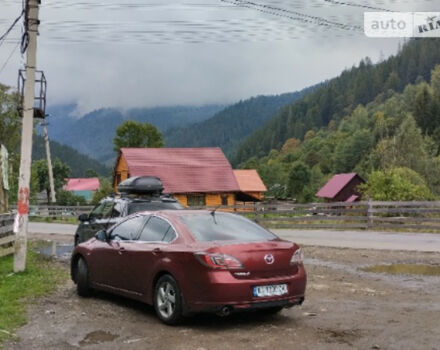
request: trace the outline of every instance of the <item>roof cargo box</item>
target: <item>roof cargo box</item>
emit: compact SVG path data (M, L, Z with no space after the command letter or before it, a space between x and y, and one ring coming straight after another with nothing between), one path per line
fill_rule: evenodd
M163 185L161 181L158 177L148 176L138 176L134 177L131 177L121 182L118 186L118 192L126 194L161 194L163 190Z

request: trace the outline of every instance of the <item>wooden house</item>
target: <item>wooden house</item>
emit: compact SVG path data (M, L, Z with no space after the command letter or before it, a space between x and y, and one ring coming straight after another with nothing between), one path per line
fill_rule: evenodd
M240 189L240 192L236 194L236 201L243 202L258 202L263 200L264 193L268 190L267 189L260 177L258 173L255 169L248 169L244 170L234 170L234 174Z
M235 205L235 195L240 189L230 164L220 148L121 148L115 167L113 183L115 190L120 182L132 176L155 176L161 179L164 186L164 192L172 195L177 198L183 206L204 206Z
M336 174L317 192L316 196L324 199L328 202L353 202L361 200L361 194L357 191L357 186L365 182L360 176L355 173L349 173L347 174Z

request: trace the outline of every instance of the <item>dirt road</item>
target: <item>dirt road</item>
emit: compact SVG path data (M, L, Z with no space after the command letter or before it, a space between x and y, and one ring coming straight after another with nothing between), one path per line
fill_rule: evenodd
M254 313L240 314L225 318L209 315L200 315L187 320L183 325L172 327L161 324L155 316L152 308L136 302L98 292L93 298L84 299L77 297L73 283L69 282L56 293L41 300L29 309L29 323L18 331L19 342L5 344L5 349L79 349L189 349L193 350L238 349L440 349L440 276L394 276L360 271L362 267L375 264L403 263L440 265L440 254L433 253L363 250L311 247L305 247L307 257L306 266L309 278L306 301L303 306L281 311L280 315L270 316Z

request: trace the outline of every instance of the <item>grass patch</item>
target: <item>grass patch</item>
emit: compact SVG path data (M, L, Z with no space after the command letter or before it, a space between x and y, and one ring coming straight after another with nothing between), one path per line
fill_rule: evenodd
M79 225L79 221L77 217L56 217L58 218L50 217L46 217L30 216L28 221L34 222L53 223L73 224L77 225L78 223Z
M0 258L0 349L3 348L2 344L7 339L13 337L16 330L27 322L26 313L26 309L27 305L39 297L55 290L59 284L68 279L68 270L52 260L41 256L29 249L28 252L26 271L16 274L13 273L13 256Z

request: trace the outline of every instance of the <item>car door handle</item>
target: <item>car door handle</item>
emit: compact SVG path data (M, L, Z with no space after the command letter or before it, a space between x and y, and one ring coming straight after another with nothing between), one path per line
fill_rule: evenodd
M163 252L161 250L160 248L154 248L152 252L153 252L153 255L157 255Z
M126 252L126 249L124 247L120 247L119 250L119 254L122 254Z

